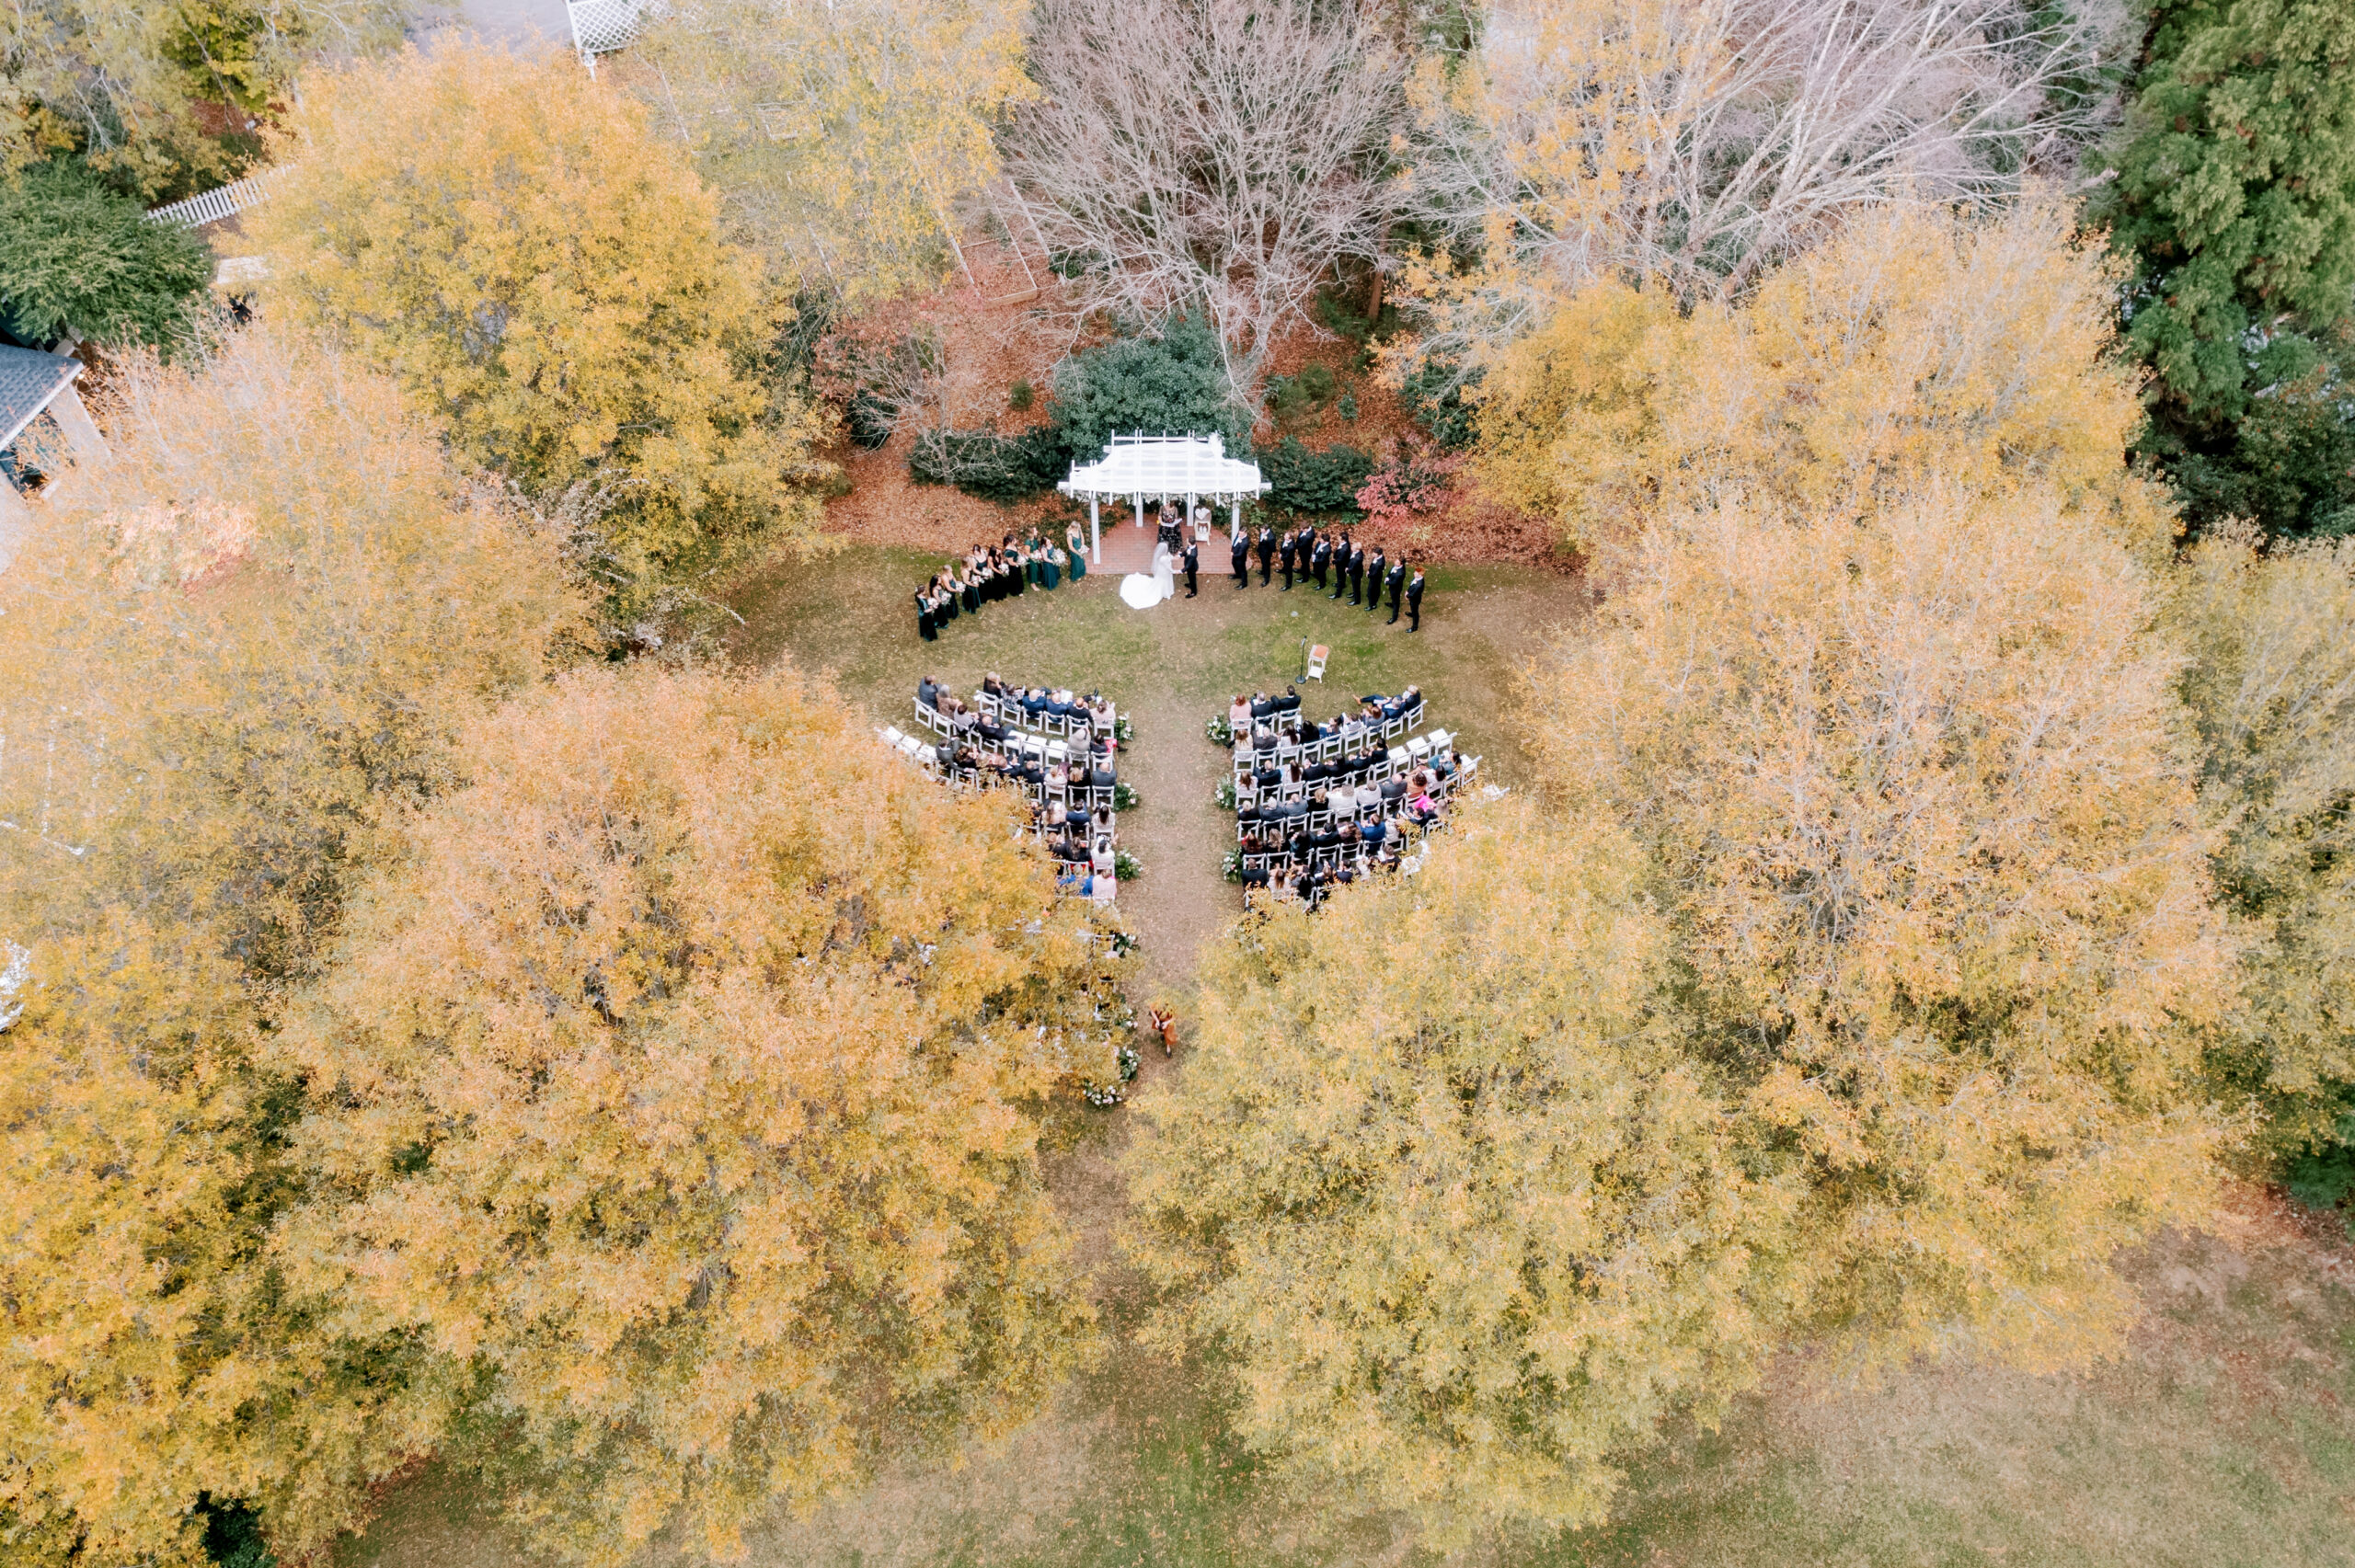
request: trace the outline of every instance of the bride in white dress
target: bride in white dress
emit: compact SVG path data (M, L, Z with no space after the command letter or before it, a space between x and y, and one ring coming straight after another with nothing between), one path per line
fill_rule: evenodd
M1174 565L1172 556L1166 544L1156 544L1150 574L1130 573L1122 578L1120 597L1131 607L1141 610L1152 607L1174 596Z

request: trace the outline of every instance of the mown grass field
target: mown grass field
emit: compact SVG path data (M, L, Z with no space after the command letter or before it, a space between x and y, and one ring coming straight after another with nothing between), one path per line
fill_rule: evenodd
M2355 1254L2251 1191L2233 1235L2169 1239L2132 1261L2149 1310L2126 1355L2080 1375L2039 1378L1957 1362L1852 1388L1787 1365L1717 1433L1679 1433L1634 1466L1611 1521L1588 1530L1481 1546L1461 1559L1488 1568L2025 1564L2111 1568L2302 1568L2355 1561ZM1108 581L993 606L931 645L917 641L907 595L932 557L860 547L748 583L731 655L749 667L787 658L885 722L902 722L919 673L970 685L985 670L1103 686L1137 716L1140 741L1123 766L1145 797L1121 829L1148 868L1120 900L1147 938L1141 985L1182 990L1197 943L1219 940L1235 904L1216 868L1228 821L1209 801L1223 759L1201 738L1201 720L1231 692L1279 683L1295 670L1302 636L1333 647L1333 685L1354 692L1422 684L1435 715L1510 784L1524 771L1513 718L1513 675L1522 657L1552 635L1575 635L1587 601L1578 583L1505 567L1436 574L1422 637L1299 590L1288 597L1205 578L1202 598L1137 613L1120 607ZM1119 1112L1094 1120L1083 1147L1059 1159L1054 1182L1095 1264L1109 1331L1106 1360L1041 1420L964 1465L920 1464L750 1542L758 1568L1314 1568L1436 1562L1368 1500L1302 1494L1226 1433L1216 1368L1174 1364L1140 1347L1132 1333L1147 1307L1111 1236L1121 1194L1108 1155L1124 1132ZM396 1489L373 1528L342 1552L343 1568L528 1568L470 1478L443 1469Z

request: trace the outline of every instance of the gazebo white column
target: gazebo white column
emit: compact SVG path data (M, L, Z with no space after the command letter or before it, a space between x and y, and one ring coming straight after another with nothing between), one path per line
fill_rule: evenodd
M1091 564L1101 567L1100 524L1100 498L1091 496L1089 500Z

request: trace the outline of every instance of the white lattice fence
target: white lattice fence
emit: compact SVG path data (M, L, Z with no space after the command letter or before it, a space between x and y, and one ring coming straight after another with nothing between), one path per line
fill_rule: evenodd
M648 6L647 0L567 0L568 15L577 50L585 56L619 50L636 40Z
M145 215L149 221L191 227L224 219L253 207L266 199L279 170L267 170L174 203L150 210Z

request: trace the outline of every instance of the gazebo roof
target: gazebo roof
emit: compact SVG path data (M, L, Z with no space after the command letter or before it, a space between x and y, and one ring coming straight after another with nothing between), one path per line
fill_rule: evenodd
M1257 498L1272 488L1255 464L1226 456L1222 436L1139 435L1114 435L1101 460L1085 466L1074 464L1068 478L1056 486L1061 492L1078 499L1133 498L1150 496L1190 496L1221 502Z
M78 374L82 366L71 357L0 344L0 450L11 445L27 427Z

